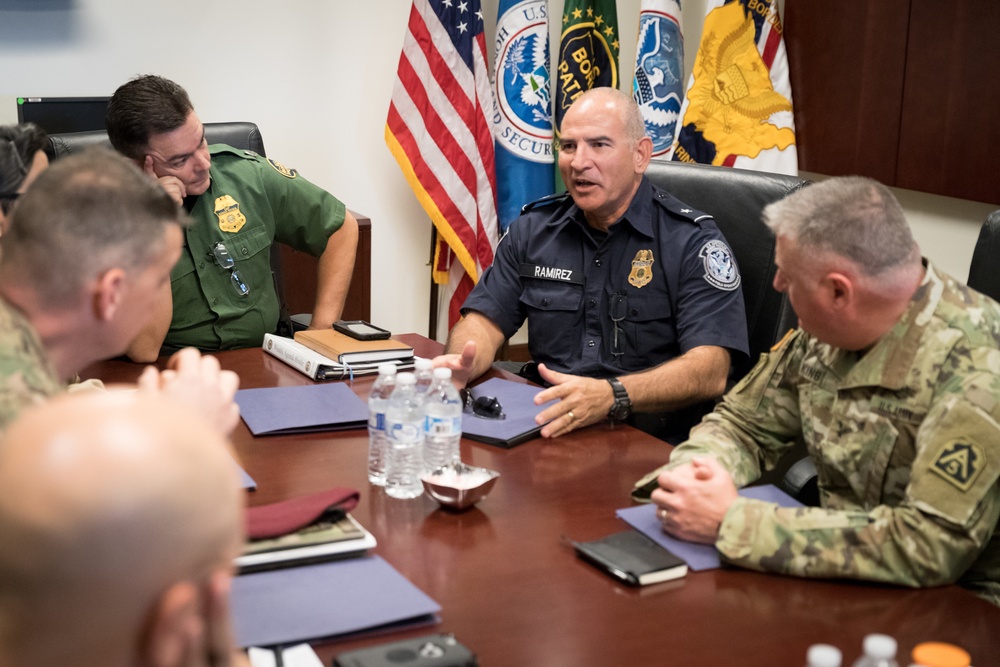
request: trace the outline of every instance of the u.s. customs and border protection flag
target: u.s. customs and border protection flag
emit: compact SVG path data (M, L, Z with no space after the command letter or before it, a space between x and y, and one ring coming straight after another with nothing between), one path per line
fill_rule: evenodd
M730 166L796 175L798 170L788 65L776 0L711 0L704 24L702 38L692 72L682 110L682 124L675 147L673 160Z
M500 0L496 33L496 50L494 82L497 105L495 132L496 146L495 152L498 195L498 213L502 234L519 214L524 205L554 192L553 143L549 74L549 39L546 0Z
M385 141L435 228L437 238L433 276L440 286L436 336L442 339L460 316L460 307L484 268L491 264L498 237L493 132L494 102L486 64L482 14L479 0L413 0L385 129Z
M562 29L558 54L559 62L554 81L554 98L555 130L557 138L563 116L575 99L588 90L596 87L619 87L618 61L620 44L615 0L566 0L562 20ZM557 172L557 190L564 190Z
M682 30L680 25L681 9L679 0L642 0L640 11L636 61L633 82L633 96L639 107L645 122L646 131L653 143L652 157L671 158L684 92L683 79L684 67Z

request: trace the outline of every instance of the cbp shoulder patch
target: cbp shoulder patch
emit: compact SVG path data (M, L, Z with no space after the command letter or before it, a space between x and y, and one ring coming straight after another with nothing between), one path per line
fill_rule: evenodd
M741 283L741 277L731 251L725 243L719 240L711 240L704 244L699 253L699 257L703 259L705 271L704 277L707 282L721 290L732 291L739 287Z
M291 169L280 163L270 158L266 158L267 162L279 173L287 178L292 179L296 178L298 174L295 169Z
M975 444L956 441L945 445L941 450L930 468L930 470L961 490L966 491L970 488L983 467L984 455L980 447Z

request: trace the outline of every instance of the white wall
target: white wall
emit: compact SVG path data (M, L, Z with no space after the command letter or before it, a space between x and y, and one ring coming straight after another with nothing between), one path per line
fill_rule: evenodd
M14 96L107 96L134 74L153 72L172 78L187 88L203 121L252 120L261 127L268 153L334 193L373 221L372 320L393 330L427 332L430 224L385 146L382 134L411 0L0 0L0 104L10 107ZM910 218L926 254L958 277L964 279L978 227L992 206L903 192ZM630 87L640 0L618 0L623 87ZM706 0L684 0L687 70L694 61ZM563 0L549 0L553 45L557 44ZM483 11L488 20L489 52L498 0L483 0ZM0 119L9 119L13 111L4 107Z

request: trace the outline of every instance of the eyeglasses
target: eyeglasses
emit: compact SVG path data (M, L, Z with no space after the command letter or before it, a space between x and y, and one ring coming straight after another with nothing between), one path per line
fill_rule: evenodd
M500 402L496 397L486 396L473 397L472 393L467 388L460 391L464 404L464 412L469 413L484 419L501 420L506 418L503 408Z
M619 322L623 321L627 312L627 298L625 294L621 293L617 293L612 296L609 310L610 316L614 326L613 335L612 356L617 357L624 355L624 332L619 326Z
M249 293L249 289L235 268L235 262L222 242L217 242L212 247L208 255L212 257L221 268L230 271L231 281L234 287L240 296L245 296Z

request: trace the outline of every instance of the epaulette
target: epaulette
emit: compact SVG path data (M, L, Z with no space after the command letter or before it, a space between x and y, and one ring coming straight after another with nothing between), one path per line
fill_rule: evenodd
M706 219L713 219L712 215L696 209L683 203L668 193L657 190L655 193L655 201L662 208L674 216L680 218L696 223Z
M569 196L569 192L561 192L563 193L552 194L529 203L523 206L521 210L521 215L534 209L564 202Z

